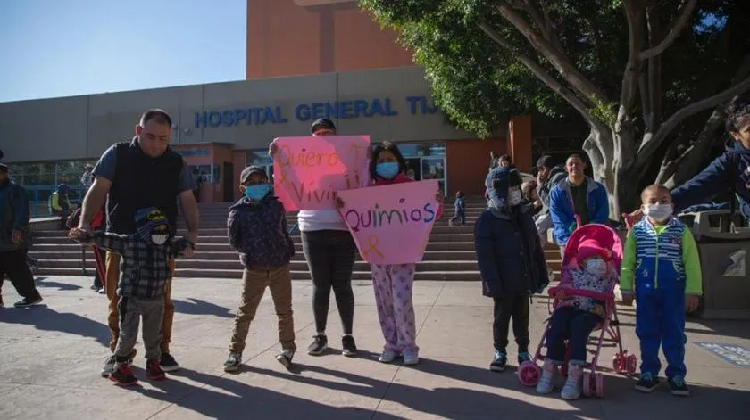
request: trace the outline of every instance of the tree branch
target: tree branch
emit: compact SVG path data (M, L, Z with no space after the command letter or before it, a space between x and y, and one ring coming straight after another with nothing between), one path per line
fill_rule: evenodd
M680 15L666 36L658 45L640 53L638 58L642 61L661 54L673 43L687 23L691 15L697 4L697 0L688 0L687 4L683 6Z
M552 44L552 47L560 53L564 52L561 44L552 26L550 17L543 4L536 5L534 0L524 0L524 6L521 8L529 14L545 39Z
M518 30L546 60L548 60L559 73L570 85L574 89L589 102L592 97L604 103L608 102L606 95L578 70L572 64L566 55L562 52L557 51L543 36L539 36L522 17L505 2L501 2L497 7L502 16Z
M655 152L664 140L672 131L676 127L685 119L697 113L708 109L722 102L727 101L736 95L741 94L750 89L750 77L747 77L739 83L717 94L697 102L691 104L674 113L659 129L652 137L642 143L638 151L638 155L647 156Z
M587 105L572 91L546 72L542 66L526 55L515 51L515 48L507 42L504 38L485 22L479 24L480 29L499 45L512 53L515 59L523 64L539 79L564 99L588 121L594 120Z

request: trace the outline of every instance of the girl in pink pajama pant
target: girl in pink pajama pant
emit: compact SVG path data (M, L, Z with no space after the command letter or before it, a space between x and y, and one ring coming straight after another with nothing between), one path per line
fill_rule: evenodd
M381 329L386 342L379 360L384 363L389 363L395 360L399 355L403 356L405 366L419 363L418 348L415 341L416 337L415 317L412 300L412 287L415 269L415 263L394 265L380 265L372 264L371 268L373 283ZM406 168L406 162L395 144L388 142L384 142L375 148L371 156L370 170L374 185L389 185L414 181L404 175ZM436 217L440 217L442 210L443 195L438 191L436 199L440 205Z

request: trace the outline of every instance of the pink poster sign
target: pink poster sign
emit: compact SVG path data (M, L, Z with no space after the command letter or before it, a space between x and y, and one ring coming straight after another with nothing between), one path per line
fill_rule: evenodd
M438 215L439 206L436 200L438 189L437 179L424 181L382 186L377 186L338 192L345 206L339 210L355 240L357 246L363 259L371 264L403 264L421 261L428 242L431 230Z
M281 137L274 140L278 150L274 153L274 182L275 192L287 210L336 210L336 191L362 187L369 184L369 164L368 151L370 147L370 136L306 136L304 137Z

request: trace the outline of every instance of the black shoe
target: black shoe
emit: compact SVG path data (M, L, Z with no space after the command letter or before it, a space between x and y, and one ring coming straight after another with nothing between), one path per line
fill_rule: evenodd
M635 390L640 392L649 393L653 391L659 384L659 378L654 376L649 373L642 373L639 379L635 386Z
M39 296L35 298L25 298L20 301L14 303L14 307L19 308L26 308L37 304L43 301L43 299Z
M328 344L327 336L324 334L319 334L314 336L313 337L314 341L310 344L307 351L309 355L317 356L321 355L323 351L325 351L328 347L327 342Z
M670 387L670 394L677 396L689 396L689 389L682 376L677 375L671 378L668 378L668 382Z
M165 372L173 372L179 370L180 367L176 360L168 353L163 353L160 360L161 369Z
M505 370L507 362L507 354L503 351L496 350L494 358L490 366L490 370L494 372L502 372Z
M354 339L352 335L344 335L342 339L342 354L347 357L352 357L356 356L357 352L357 348Z

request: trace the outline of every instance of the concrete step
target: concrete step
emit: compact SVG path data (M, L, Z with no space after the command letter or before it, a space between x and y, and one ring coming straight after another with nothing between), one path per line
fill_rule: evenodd
M29 253L31 257L41 260L68 259L81 259L82 255L80 247L66 247L56 250L36 250ZM469 260L474 261L476 256L475 251L433 251L427 250L424 255L424 261L454 261ZM212 251L206 250L202 247L199 248L191 259L212 261L217 260L238 260L238 253L232 250L227 246L225 249ZM295 247L297 252L294 258L296 260L304 260L301 243ZM93 260L94 254L91 249L86 249L86 258ZM361 259L359 253L357 253L357 260Z
M224 278L235 278L240 280L242 276L243 270L239 268L217 269L204 269L182 268L178 267L175 271L175 277ZM441 271L437 272L431 271L417 271L415 274L415 280L433 280L456 281L475 281L480 282L479 271L461 271L449 272ZM80 264L76 267L50 268L40 267L37 272L37 276L78 276L82 275L82 269ZM353 271L352 280L371 280L371 273L369 269L366 271ZM292 280L312 280L308 271L299 271L295 270L291 272ZM95 268L92 264L87 267L87 275L93 276Z
M434 234L469 234L473 235L474 230L473 226L456 226L452 227L446 226L435 226L430 233ZM227 236L227 228L225 220L222 226L203 226L199 227L199 236ZM68 232L59 230L44 230L35 232L34 233L35 238L65 238L68 236ZM183 235L187 233L187 231L178 227L177 235Z
M473 234L467 234L430 234L430 241L445 242L468 242L473 243ZM45 236L35 237L33 241L34 244L38 244L61 243L69 241L63 234L59 236ZM228 239L226 234L222 235L203 235L199 234L198 244L211 243L227 243ZM292 238L295 243L301 242L301 237L298 235L293 235Z
M458 271L479 271L475 261L471 260L435 260L431 261L424 261L417 263L417 271L445 271L449 272ZM232 269L241 270L243 267L238 259L217 260L215 259L177 259L177 268L208 270L206 269ZM51 260L45 260L40 264L40 268L80 268L82 264L81 258L68 259L58 258ZM290 266L293 271L308 271L308 266L303 258L291 260ZM355 263L354 271L369 271L370 267L369 263L358 259ZM91 260L87 259L87 267L95 267L93 259Z
M34 243L31 252L33 254L40 251L49 252L69 251L73 250L79 252L81 245L62 239L58 242ZM429 242L426 249L428 251L469 251L474 252L474 242ZM210 243L205 243L199 242L198 247L199 251L232 251L226 239L224 242ZM298 252L302 252L302 246L301 242L297 241L294 246Z
M418 281L433 281L437 280L450 281L461 281L480 282L480 276L478 271L457 271L451 272L417 271L414 278ZM242 278L243 269L203 269L177 268L174 273L175 277L212 278L234 278L238 280ZM67 268L44 268L40 267L37 272L37 276L78 276L82 275L82 269L79 264L79 267ZM292 280L296 280L311 281L309 271L291 271ZM369 271L353 271L352 280L371 280L371 272ZM92 266L88 266L86 275L93 276L95 268ZM556 278L560 274L556 272Z

